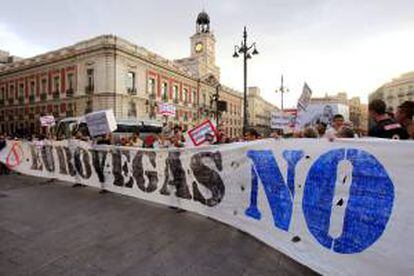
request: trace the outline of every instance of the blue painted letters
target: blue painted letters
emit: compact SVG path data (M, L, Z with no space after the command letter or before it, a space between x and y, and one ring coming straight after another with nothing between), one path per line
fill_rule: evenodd
M251 158L254 164L252 167L252 182L250 206L246 211L246 215L257 219L261 219L261 214L257 207L258 187L258 176L263 184L263 185L272 213L275 225L277 227L283 230L288 231L292 214L293 206L295 169L296 165L303 156L303 151L285 151L283 155L288 164L287 185L285 182L274 157L271 151L256 151L252 150L247 153L247 157Z
M307 175L302 202L303 212L307 226L310 232L321 245L335 252L343 254L352 254L361 252L371 246L382 234L391 215L394 199L394 186L385 169L374 156L362 150L356 149L335 149L321 155L312 165ZM281 172L272 152L268 150L256 151L251 149L246 155L254 162L251 170L252 178L252 184L250 198L250 206L246 209L245 214L257 220L261 220L261 213L258 207L258 192L259 180L263 185L267 200L271 210L274 223L277 228L288 231L291 219L295 192L295 174L296 166L303 156L303 151L283 151L283 156L287 163L287 181L285 182ZM328 233L331 226L332 209L335 192L335 185L341 185L342 181L337 184L337 174L338 166L341 161L348 161L352 166L352 175L349 187L349 197L340 200L347 203L343 205L344 211L342 230L338 233L339 237L333 237Z

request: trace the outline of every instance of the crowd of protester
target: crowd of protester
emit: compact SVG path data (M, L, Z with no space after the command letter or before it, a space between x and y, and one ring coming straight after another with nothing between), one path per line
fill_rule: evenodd
M332 141L338 138L344 138L373 137L389 139L414 139L414 124L413 120L414 112L414 101L406 101L399 106L395 114L387 111L387 107L384 101L380 100L373 100L368 107L369 115L373 125L367 133L354 128L351 122L347 122L341 114L335 114L330 125L323 122L316 122L312 125L306 126L301 130L293 132L289 134L284 134L279 131L274 131L268 136L262 136L255 128L248 129L242 137L232 138L228 137L221 127L218 127L216 135L209 133L205 135L205 145L221 144L239 142L258 140L264 138L325 138ZM91 139L87 129L80 129L74 134L72 138L98 145L111 145L144 148L182 148L187 146L188 136L186 138L186 130L178 125L169 122L164 124L161 133L146 133L142 135L138 131L132 134L119 137L111 133ZM32 141L41 145L43 140L56 140L51 131L44 130L42 134L21 136L16 134L10 135L0 133L0 149L4 147L7 139L26 139ZM8 169L2 164L0 166L0 174L8 173Z
M374 100L369 105L369 116L374 123L368 133L354 127L352 123L345 120L344 116L340 114L334 115L330 126L323 122L317 122L313 125L306 126L301 130L285 135L279 132L273 132L268 136L263 136L254 128L247 129L246 133L241 137L232 138L228 137L221 127L218 127L216 135L210 133L206 134L204 145L223 144L257 140L265 138L325 138L332 141L338 138L346 138L373 137L389 139L414 139L414 125L413 121L414 109L414 102L410 101L405 102L399 106L395 114L386 111L387 109L386 104L381 100ZM150 134L143 137L138 132L129 137L124 137L117 139L111 134L95 139L95 144L109 144L134 147L147 148L182 148L187 146L186 139L186 130L178 125L169 122L165 123L161 133L157 134ZM90 138L81 136L81 139L87 140Z

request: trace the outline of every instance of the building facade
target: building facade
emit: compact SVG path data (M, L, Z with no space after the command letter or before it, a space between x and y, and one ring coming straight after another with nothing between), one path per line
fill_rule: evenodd
M414 101L414 71L404 74L394 79L390 82L384 84L380 87L374 92L369 95L369 101L376 99L382 99L386 103L387 107L390 112L394 112L398 109L396 108L405 101Z
M194 60L196 65L171 61L116 36L104 35L31 58L0 65L0 131L13 132L24 130L32 132L39 131L40 126L39 119L42 114L52 114L58 119L68 117L80 116L96 110L113 109L117 118L135 118L164 120L157 112L159 103L166 102L176 106L176 117L170 119L186 128L197 124L208 117L214 119L215 114L213 97L219 83L219 70L215 63L215 39L209 28L209 18L199 14L196 24L196 34L191 37L192 53L190 59ZM221 118L230 136L235 137L242 127L235 118L241 111L223 112ZM220 85L220 99L227 101L227 107L240 108L241 93Z
M335 95L331 95L325 94L325 96L323 97L312 97L310 101L310 103L317 104L339 104L348 105L348 100L347 93L345 92L340 92Z
M0 50L0 68L3 65L15 62L21 60L22 58L15 56L11 56L9 52L4 51Z
M271 131L271 124L270 126L271 118L271 113L279 111L279 108L263 99L260 94L260 89L257 87L248 87L248 106L249 126L255 129L263 135L268 136Z
M226 87L222 87L223 91L220 95L220 99L227 103L227 111L223 112L220 118L220 125L223 130L228 136L233 138L235 137L239 137L242 135L243 115L243 98L239 92L233 89Z

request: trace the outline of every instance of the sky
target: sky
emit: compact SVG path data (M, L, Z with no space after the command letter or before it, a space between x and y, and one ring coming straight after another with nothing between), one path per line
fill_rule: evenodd
M344 91L350 96L360 96L363 102L367 102L367 95L386 82L406 72L414 71L414 1L410 0L260 0L253 1L239 0L153 0L149 1L97 0L62 0L12 1L0 0L0 48L20 57L28 57L73 44L81 40L104 34L115 34L170 59L186 58L190 53L190 37L195 31L195 21L198 13L203 9L210 15L212 29L216 38L216 63L221 69L221 82L242 92L243 86L243 72L242 59L232 58L234 45L241 42L243 26L247 26L250 43L256 42L260 53L248 62L248 86L260 86L263 98L280 107L280 95L274 91L280 87L280 75L284 75L285 84L289 91L285 96L284 107L295 107L305 81L309 85L316 97Z

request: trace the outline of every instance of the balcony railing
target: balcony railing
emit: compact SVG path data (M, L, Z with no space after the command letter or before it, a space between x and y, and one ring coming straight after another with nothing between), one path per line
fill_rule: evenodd
M149 93L149 99L153 100L157 98L156 97L155 93L151 93L150 95Z
M137 95L137 89L134 87L130 88L128 88L127 91L129 95Z
M93 85L89 85L85 87L85 93L86 95L90 95L93 94L94 90L94 86Z
M66 90L66 97L69 98L73 97L74 93L74 90L71 88L70 88Z
M23 96L19 96L18 100L19 104L23 104L24 102L24 97Z
M42 93L41 95L40 93L40 100L43 101L47 100L47 94L46 93Z
M176 104L178 104L179 100L178 99L174 99L173 102Z
M54 93L53 91L53 99L59 99L60 98L60 94L59 91L55 91Z
M29 95L29 101L30 103L34 103L35 101L35 95L33 94L31 95Z

